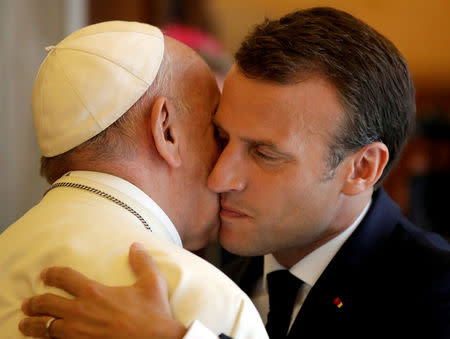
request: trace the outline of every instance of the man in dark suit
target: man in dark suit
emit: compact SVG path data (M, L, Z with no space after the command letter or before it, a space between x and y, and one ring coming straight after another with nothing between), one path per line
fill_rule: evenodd
M450 336L450 257L448 243L434 235L422 233L402 216L400 210L380 187L399 155L413 126L415 107L414 87L407 64L397 49L389 40L361 21L343 12L327 8L318 8L291 13L278 20L268 20L257 26L245 39L235 56L235 65L227 76L215 123L225 147L209 178L210 186L222 196L220 243L230 252L250 256L265 254L263 259L248 259L235 263L243 275L230 274L251 297L261 314L271 338L350 337L402 337L415 336L443 338Z
M423 233L404 218L399 209L381 188L382 181L395 163L412 129L415 116L415 92L408 66L398 50L389 40L361 21L344 12L328 8L314 8L290 13L278 20L268 20L257 26L245 39L235 56L235 63L224 84L222 100L213 121L223 150L209 177L209 187L221 195L221 226L219 240L227 251L240 255L257 257L234 264L234 279L250 294L262 317L271 338L326 338L409 337L450 338L450 281L449 244L436 235ZM68 322L84 316L66 304L53 314ZM31 315L36 313L30 305L39 305L40 313L49 313L49 301L37 297L25 309ZM57 268L45 282L70 290L70 281L59 282ZM142 334L152 327L166 326L169 339L171 318L164 324L142 323ZM109 300L117 297L104 292L99 295L90 295L90 300ZM91 281L85 284L90 291L101 286ZM115 334L125 337L126 329L116 329ZM132 323L132 318L121 312L121 319ZM134 311L140 306L133 303Z
M402 215L399 208L381 188L374 193L372 205L364 219L334 257L312 287L291 327L287 338L420 338L447 338L449 334L450 273L449 247L447 242L435 234L424 232L413 225ZM225 270L245 292L251 296L256 294L262 277L266 276L263 257L259 257L235 259Z

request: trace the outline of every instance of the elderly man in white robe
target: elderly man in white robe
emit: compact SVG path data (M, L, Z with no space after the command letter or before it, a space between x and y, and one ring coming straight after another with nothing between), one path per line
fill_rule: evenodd
M188 251L198 249L217 236L219 202L218 195L207 188L207 177L218 155L211 119L218 105L220 94L213 74L197 54L180 43L164 36L158 28L145 24L115 21L88 26L72 34L55 46L51 47L37 75L32 95L32 108L39 145L43 156L41 171L51 184L42 201L0 235L0 331L2 338L22 338L17 325L22 317L21 306L22 300L35 294L50 292L62 295L59 290L45 286L37 276L46 266L67 265L94 279L111 286L127 285L135 281L135 275L128 263L128 247L138 240L146 249L134 246L135 256L148 250L167 282L169 301L164 311L180 321L179 333L186 338L200 338L206 326L216 335L223 333L238 338L267 338L263 323L249 298L230 280L211 265ZM49 317L45 326L39 329L42 336L54 336L60 320ZM157 311L151 321L156 321L161 312ZM138 273L143 268L135 265L133 269Z

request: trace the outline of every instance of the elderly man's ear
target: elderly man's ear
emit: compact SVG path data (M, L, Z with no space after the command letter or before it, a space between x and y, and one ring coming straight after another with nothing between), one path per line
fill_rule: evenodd
M177 117L176 107L165 97L158 97L154 103L151 112L151 130L154 140L156 148L159 154L166 162L170 167L177 168L181 165L181 161L179 144L180 140L179 135L179 124L175 124Z

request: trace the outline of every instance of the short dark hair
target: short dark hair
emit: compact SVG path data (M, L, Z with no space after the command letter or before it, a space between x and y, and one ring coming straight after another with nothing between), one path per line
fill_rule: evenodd
M373 142L382 141L388 148L390 156L389 161L377 185L378 186L389 172L398 158L405 143L413 128L415 119L415 91L411 75L406 62L399 51L388 39L360 20L345 12L327 7L318 7L293 12L277 20L266 20L255 27L244 40L235 55L235 61L240 71L247 77L283 84L292 84L314 75L322 76L335 86L345 114L331 145L328 160L329 168L334 170L347 155Z

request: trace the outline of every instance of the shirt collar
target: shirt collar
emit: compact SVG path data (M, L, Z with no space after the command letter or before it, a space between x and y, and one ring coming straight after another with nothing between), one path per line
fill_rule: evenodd
M125 180L109 174L90 171L73 171L65 174L62 178L67 175L86 179L98 183L102 185L111 187L123 194L130 197L147 209L166 229L170 236L172 241L178 246L182 247L182 242L178 232L174 225L168 216L149 196L136 186Z
M361 222L369 209L372 201L371 199L356 220L346 229L341 233L323 245L313 251L302 259L289 269L292 274L303 281L308 285L313 286L335 255ZM272 254L268 254L264 256L264 275L263 283L265 288L267 274L276 270L287 269L279 264Z

